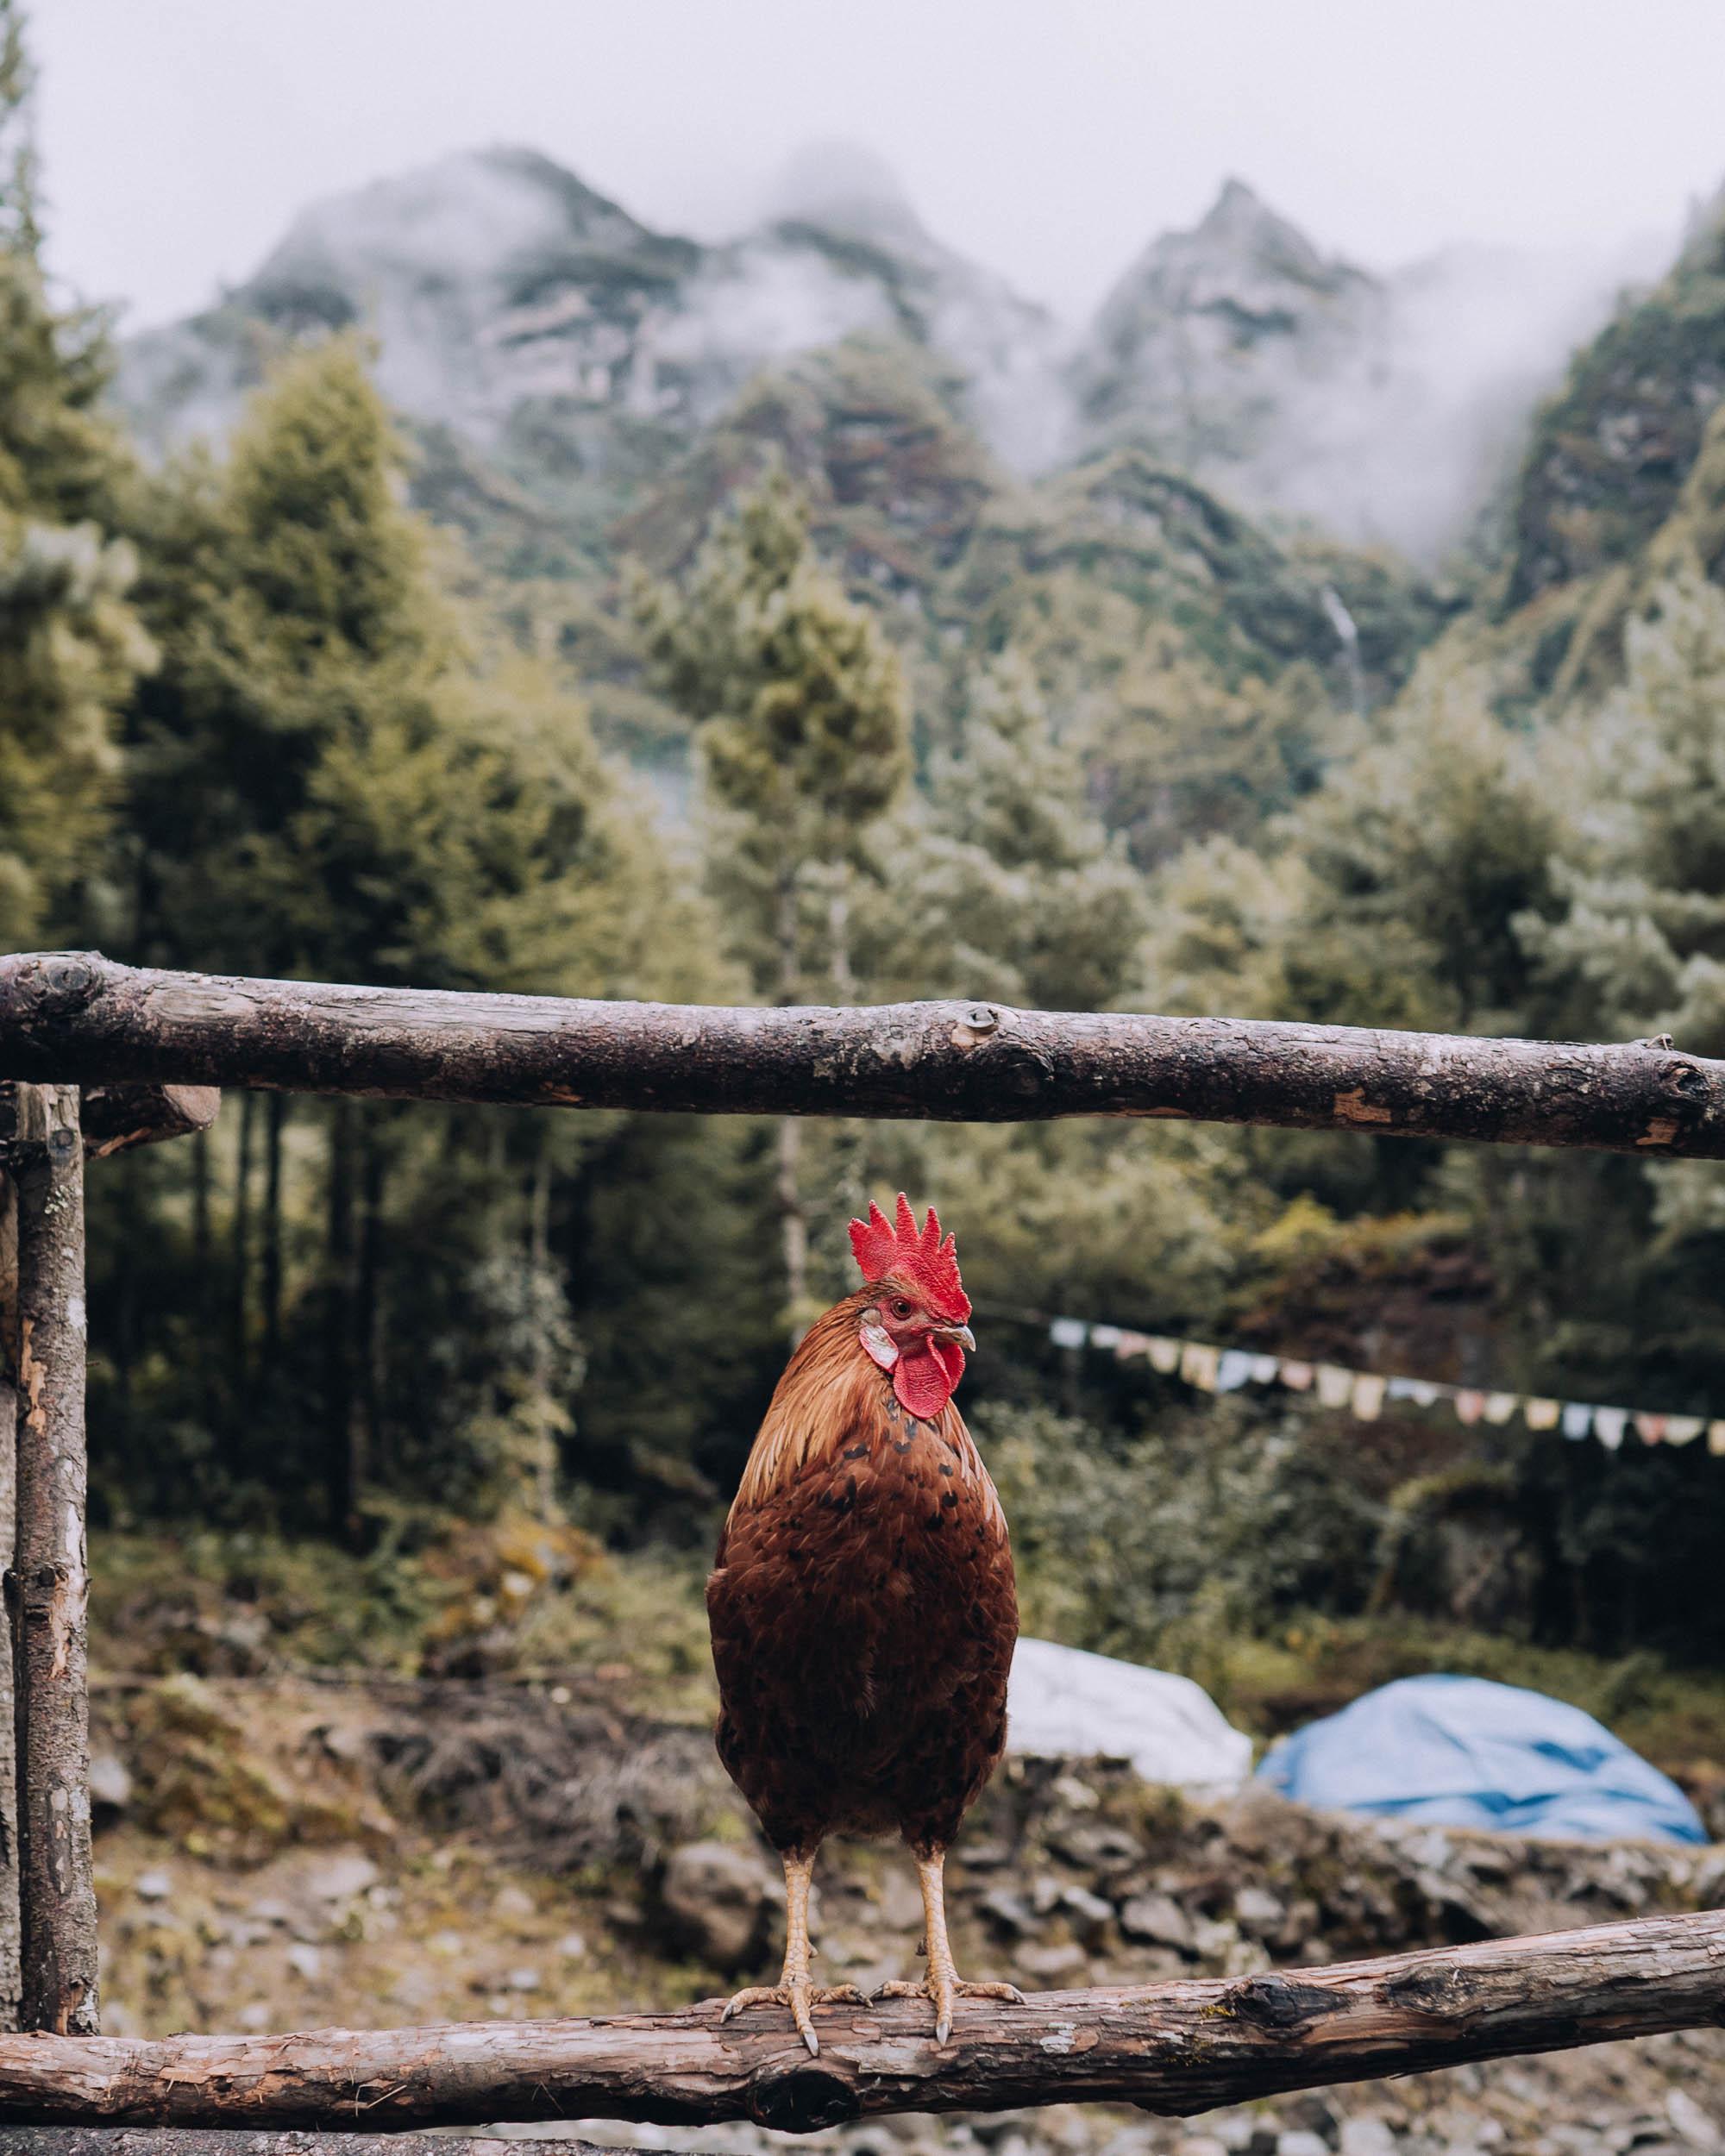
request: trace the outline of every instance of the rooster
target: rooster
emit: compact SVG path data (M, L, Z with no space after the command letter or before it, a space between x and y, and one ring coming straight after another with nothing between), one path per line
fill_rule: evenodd
M875 1204L850 1235L865 1285L820 1318L798 1347L775 1390L721 1536L706 1598L722 1707L715 1736L719 1756L783 1860L788 1908L781 1981L737 1993L724 2018L758 2003L787 2006L811 2054L819 2051L811 2009L819 2003L868 2003L854 1985L813 1986L807 1905L815 1852L829 1833L901 1834L916 1859L925 1913L925 1979L884 1985L881 1995L931 2000L938 2044L947 2043L959 1997L1022 2000L1011 1984L963 1983L954 1967L944 1909L944 1856L1004 1750L1007 1680L1019 1623L1007 1528L996 1491L951 1397L974 1344L953 1244L930 1208L921 1231L902 1193L892 1223Z

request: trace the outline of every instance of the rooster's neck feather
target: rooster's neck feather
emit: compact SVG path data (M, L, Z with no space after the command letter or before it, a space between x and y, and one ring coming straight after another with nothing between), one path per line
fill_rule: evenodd
M732 1510L755 1506L809 1464L886 1420L892 1393L891 1379L864 1352L858 1335L861 1316L876 1299L862 1290L837 1305L817 1321L796 1349L775 1391L744 1470Z

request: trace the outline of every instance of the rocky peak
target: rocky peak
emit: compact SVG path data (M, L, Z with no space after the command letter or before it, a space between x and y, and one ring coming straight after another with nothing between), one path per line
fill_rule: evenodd
M1333 376L1369 358L1383 340L1387 295L1377 279L1345 261L1326 259L1298 229L1270 210L1245 183L1230 179L1198 225L1154 240L1103 304L1075 373L1081 401L1092 426L1135 435L1189 470L1255 461L1277 429L1289 377Z
M663 241L614 204L542 154L525 148L502 147L455 153L428 165L311 205L300 213L243 291L260 304L277 289L324 283L359 308L369 295L404 285L428 286L480 282L508 299L521 279L537 280L563 254L584 262L662 255L688 267L695 251L687 242Z
M1051 446L1059 405L1051 318L927 233L889 170L860 151L823 149L794 160L775 190L774 219L737 241L712 247L654 231L549 159L527 149L465 151L307 209L254 276L207 314L133 340L122 354L122 394L145 438L160 448L187 434L224 428L273 353L298 339L360 324L377 340L380 385L405 415L492 449L513 433L543 441L549 423L580 468L598 473L654 436L677 448L724 409L756 372L855 335L900 337L956 368L976 423L1013 461L1033 461Z
M1201 290L1207 280L1288 279L1317 289L1341 289L1364 278L1364 273L1341 261L1327 261L1304 232L1272 210L1246 183L1231 177L1225 182L1214 204L1198 224L1189 232L1167 234L1153 242L1140 262L1141 270L1165 269L1177 284L1182 274Z

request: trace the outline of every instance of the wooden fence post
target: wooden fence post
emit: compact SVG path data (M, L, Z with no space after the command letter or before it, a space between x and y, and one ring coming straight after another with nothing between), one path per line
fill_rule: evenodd
M91 2035L99 2030L97 1927L91 1838L86 1643L87 1566L85 1526L84 1150L76 1087L19 1085L14 1151L18 1258L17 1583L16 1658L22 2027Z
M18 1286L16 1187L9 1168L16 1106L16 1087L0 1080L0 1573L3 1573L5 1591L0 1598L0 2028L11 2033L20 2028L21 1941L13 1609L16 1597Z

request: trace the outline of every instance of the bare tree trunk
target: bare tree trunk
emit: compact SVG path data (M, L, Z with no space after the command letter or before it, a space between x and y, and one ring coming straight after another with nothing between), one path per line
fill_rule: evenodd
M283 1278L282 1164L287 1100L282 1094L269 1094L266 1132L266 1178L261 1281L265 1362L272 1371L279 1365L281 1355Z
M199 1407L205 1428L213 1435L217 1420L211 1304L213 1275L210 1197L210 1158L211 1142L208 1131L200 1129L194 1136L192 1155L193 1279L188 1314L191 1319L198 1376Z
M88 1575L85 1520L87 1472L84 1409L85 1338L83 1152L76 1087L21 1086L16 1147L20 1423L17 1441L18 1713L23 2024L27 2029L92 2034L99 2028L96 1907L91 1866L86 1652Z
M1344 1964L1138 1987L1038 1993L1018 2003L966 2001L947 2044L937 2045L925 2000L815 2009L819 2053L812 2059L782 2008L722 2025L718 2000L673 2014L615 2014L596 2020L162 2039L0 2036L0 2121L249 2128L466 2126L499 2121L629 2119L686 2127L741 2121L781 2131L810 2132L875 2115L1001 2109L1076 2103L1131 2103L1159 2115L1182 2116L1276 2093L1718 2024L1725 1912L1708 1911Z
M338 1537L354 1540L358 1532L352 1349L354 1279L352 1156L353 1104L341 1099L332 1110L327 1173L327 1220L323 1325L326 1495L330 1531Z
M354 1469L355 1501L365 1484L380 1474L382 1459L383 1414L386 1372L386 1335L384 1292L384 1197L387 1162L376 1127L376 1110L362 1118L361 1194L361 1206L357 1307L357 1325L362 1375L360 1429L361 1452Z
M0 2030L16 2031L20 2025L22 1947L18 1850L14 1611L16 1585L16 1443L20 1402L17 1381L19 1353L16 1187L5 1164L15 1128L17 1088L0 1081L0 1569L4 1572L6 1593L0 1603Z
M244 1411L249 1391L249 1362L248 1331L250 1257L250 1194L254 1128L256 1118L257 1095L248 1091L242 1097L235 1138L234 1204L231 1217L228 1289L228 1329L232 1378L230 1417L227 1447L231 1463L237 1465L245 1448L247 1417Z
M537 1513L541 1521L549 1526L558 1519L560 1509L557 1498L557 1441L551 1412L549 1344L543 1326L535 1329L531 1376L539 1427L534 1464ZM550 1162L543 1143L535 1159L530 1200L530 1259L536 1295L550 1275L549 1232Z

